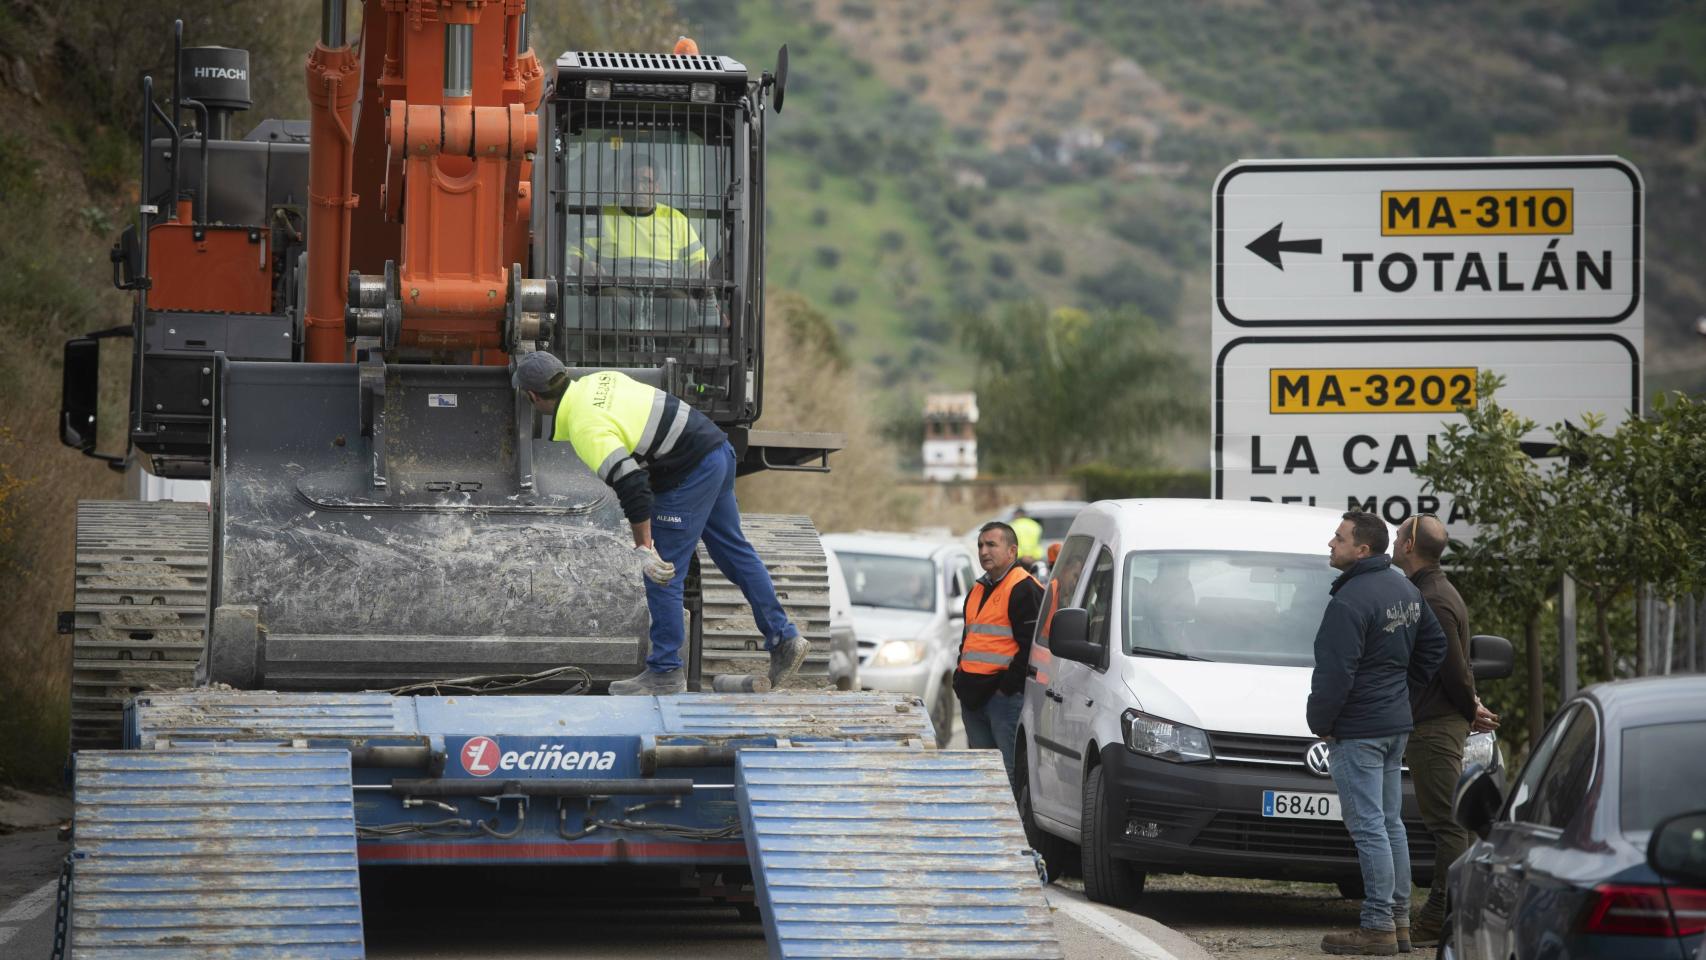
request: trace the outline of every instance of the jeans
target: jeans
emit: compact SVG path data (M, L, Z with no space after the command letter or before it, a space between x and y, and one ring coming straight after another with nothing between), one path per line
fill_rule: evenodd
M1411 891L1411 872L1407 837L1402 818L1401 765L1408 734L1376 738L1337 740L1330 743L1329 764L1347 829L1356 845L1366 895L1361 910L1361 926L1368 929L1392 930L1399 925L1408 926Z
M655 495L652 522L653 543L661 557L675 566L676 575L667 586L644 581L651 622L647 669L663 674L682 667L680 652L684 639L683 591L689 563L701 537L713 562L742 592L752 610L767 651L779 642L800 635L781 607L766 567L742 532L735 494L735 457L731 446L726 443L706 454L677 487Z
M1010 783L1013 783L1015 752L1016 730L1023 702L1023 693L1005 694L996 692L984 706L974 709L961 705L961 716L966 735L967 746L971 749L998 749L1001 753Z
M1426 902L1419 912L1418 918L1439 919L1444 917L1447 869L1472 844L1472 835L1452 818L1453 794L1462 771L1465 741L1470 731L1470 722L1459 715L1446 715L1417 723L1404 753L1410 768L1421 818L1435 840L1435 879Z

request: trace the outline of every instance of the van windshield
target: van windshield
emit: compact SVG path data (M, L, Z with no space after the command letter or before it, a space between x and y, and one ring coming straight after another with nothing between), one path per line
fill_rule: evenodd
M1129 552L1125 564L1123 645L1127 654L1181 654L1212 661L1285 666L1313 666L1313 644L1336 573L1325 556L1239 552L1180 552Z

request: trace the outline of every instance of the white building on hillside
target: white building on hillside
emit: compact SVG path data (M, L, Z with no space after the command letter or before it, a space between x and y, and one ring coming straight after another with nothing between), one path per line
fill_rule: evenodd
M977 450L975 428L979 416L975 392L927 394L924 410L925 427L922 447L924 478L935 481L973 480L977 475Z

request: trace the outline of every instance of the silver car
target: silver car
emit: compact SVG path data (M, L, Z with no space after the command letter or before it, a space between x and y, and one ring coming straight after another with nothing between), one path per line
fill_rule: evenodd
M826 534L824 544L839 563L852 605L854 630L859 650L858 681L862 689L915 694L927 705L939 746L945 746L952 735L957 706L951 682L963 629L963 605L976 574L972 556L960 543L894 534Z

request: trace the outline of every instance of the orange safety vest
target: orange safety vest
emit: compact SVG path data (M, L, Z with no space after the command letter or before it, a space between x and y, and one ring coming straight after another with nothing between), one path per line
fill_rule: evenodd
M974 584L967 598L965 610L966 629L958 668L966 674L991 675L1005 671L1020 650L1009 617L1009 599L1012 588L1023 579L1036 579L1016 561L984 602L985 586L981 580Z

